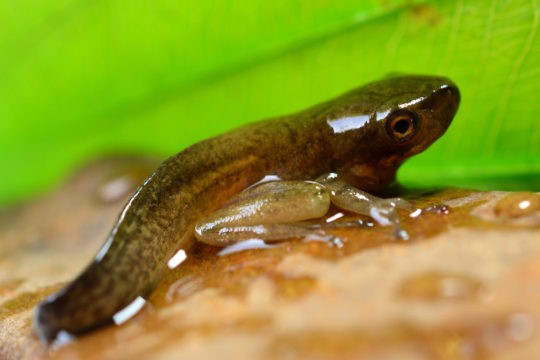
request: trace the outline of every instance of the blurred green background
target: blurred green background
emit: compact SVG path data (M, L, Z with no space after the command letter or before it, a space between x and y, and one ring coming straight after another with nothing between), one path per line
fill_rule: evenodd
M130 0L21 0L0 2L0 159L2 166L0 181L0 206L44 191L60 181L77 165L102 155L120 153L151 154L166 157L199 140L246 122L296 111L393 72L449 75L461 88L462 106L448 133L428 151L407 163L400 172L400 181L414 186L445 185L540 190L540 123L536 118L540 110L540 1L475 0L435 1L389 0L369 1L325 0L299 1L274 0L214 1Z

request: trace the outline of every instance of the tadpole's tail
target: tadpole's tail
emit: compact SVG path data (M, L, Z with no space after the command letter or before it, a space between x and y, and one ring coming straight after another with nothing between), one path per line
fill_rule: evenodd
M191 221L189 215L181 216L181 206L177 205L190 199L170 195L171 190L167 185L172 181L170 176L159 176L163 171L163 165L136 192L124 208L104 245L90 265L70 284L38 305L33 318L33 325L38 336L46 343L52 343L61 331L76 335L84 333L95 328L111 322L115 314L129 305L140 296L145 296L152 290L167 266L167 262L178 249L184 247L182 240L185 229L185 224Z

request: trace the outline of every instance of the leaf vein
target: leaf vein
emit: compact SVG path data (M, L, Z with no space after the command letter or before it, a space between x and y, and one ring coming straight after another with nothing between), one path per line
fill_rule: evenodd
M514 62L510 73L506 81L501 98L488 135L486 146L486 153L489 155L493 155L496 149L497 142L501 130L504 117L508 106L509 100L518 77L523 65L533 46L534 41L537 35L537 32L540 19L540 10L537 5L537 0L531 0L531 4L533 8L532 14L533 16L531 27L528 35L522 50L516 58Z

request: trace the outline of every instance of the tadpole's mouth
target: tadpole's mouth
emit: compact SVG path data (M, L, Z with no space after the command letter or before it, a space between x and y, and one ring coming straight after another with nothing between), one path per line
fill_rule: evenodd
M409 157L419 153L426 149L446 132L450 125L458 109L460 101L460 94L456 85L448 79L443 79L441 85L437 87L421 105L420 110L424 115L424 119L422 123L423 130L419 134L423 139L409 149L404 157Z
M434 113L434 117L438 122L439 127L441 131L439 135L440 136L445 132L450 125L458 109L460 101L460 94L459 90L455 84L448 79L447 82L434 92L433 97L436 103L432 109L435 109Z

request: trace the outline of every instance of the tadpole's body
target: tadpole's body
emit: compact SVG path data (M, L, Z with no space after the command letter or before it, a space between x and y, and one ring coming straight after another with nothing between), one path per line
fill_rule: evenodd
M91 264L68 286L39 304L35 312L34 326L40 337L47 342L53 341L61 330L74 334L80 334L108 322L114 314L128 305L139 296L145 296L152 290L166 268L167 262L177 251L185 246L197 219L217 209L232 196L268 175L276 175L285 180L300 180L313 179L326 172L335 172L350 183L363 190L370 191L382 188L394 181L396 172L401 163L409 157L422 151L442 135L450 124L459 104L459 93L456 86L447 78L424 76L402 76L368 84L334 99L297 114L254 123L193 145L165 161L139 188L122 211L105 244Z

